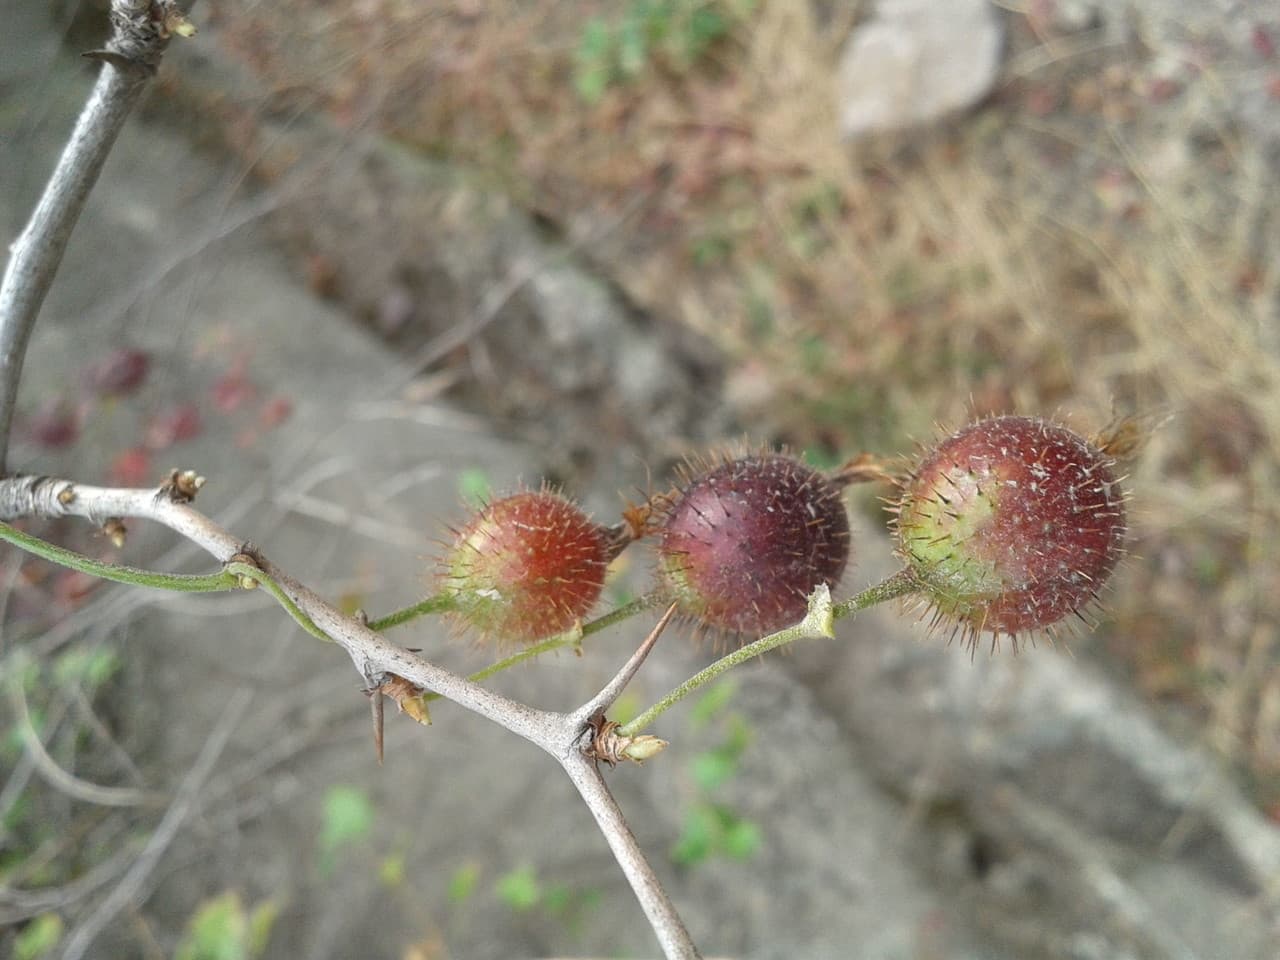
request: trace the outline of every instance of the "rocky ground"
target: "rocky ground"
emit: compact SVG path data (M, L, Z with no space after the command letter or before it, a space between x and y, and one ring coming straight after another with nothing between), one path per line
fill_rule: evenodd
M100 480L182 465L210 477L202 505L318 590L379 611L418 595L434 542L478 477L498 489L550 475L569 481L601 518L688 445L739 427L725 398L722 356L703 340L644 312L586 256L587 241L560 238L490 185L364 130L336 130L320 115L272 112L272 98L211 40L175 48L166 66L189 83L161 85L144 117L127 129L80 228L38 331L24 382L20 468ZM658 761L610 774L621 803L707 955L743 958L944 958L948 960L1270 960L1280 936L1280 838L1212 758L1163 731L1160 717L1097 666L1050 647L995 659L941 646L893 609L842 623L838 637L749 667L714 699L672 712L656 731L674 742ZM427 730L392 717L386 767L375 765L359 678L342 657L291 628L264 598L181 600L67 582L4 551L9 611L0 648L7 674L23 648L51 666L24 687L55 761L86 780L160 793L120 811L69 798L11 738L0 754L0 953L42 916L58 916L66 931L51 955L126 956L172 956L220 896L275 910L262 957L492 958L655 954L651 935L587 815L542 755L444 704ZM5 130L0 225L18 227L89 78L43 10L27 9L1 42L0 127ZM545 707L575 704L612 672L648 626L639 622L498 680L501 688ZM139 392L114 401L85 400L85 368L123 343L146 352L154 365ZM640 676L632 707L648 702L709 659L711 651L672 634ZM332 298L326 279L345 245L394 249L382 277L366 256L369 299ZM154 531L133 530L123 559L199 570L201 561ZM890 570L889 542L865 521L846 591ZM465 670L487 657L425 627L404 629L404 642ZM72 412L80 436L58 450L41 441L38 414L61 405ZM53 664L106 649L119 664L100 685ZM234 152L198 112L216 109L251 117ZM392 268L408 259L423 264L406 304ZM52 533L82 549L107 550L84 530L65 526ZM316 230L310 274L285 252ZM139 894L107 916L111 890L133 881ZM646 582L642 549L623 577L633 588ZM396 340L406 311L428 332Z

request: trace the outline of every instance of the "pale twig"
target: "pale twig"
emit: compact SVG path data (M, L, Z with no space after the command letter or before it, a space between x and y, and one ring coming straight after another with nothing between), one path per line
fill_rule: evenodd
M268 581L319 630L342 645L365 677L392 672L466 707L543 746L571 741L571 735L558 731L557 716L519 704L457 676L389 642L363 624L347 616L263 558L255 555L251 558L264 583ZM104 488L48 478L21 477L0 481L0 520L22 516L83 517L99 522L106 517L136 517L158 522L202 547L221 563L243 562L250 546L184 502L155 489Z
M21 235L14 241L0 288L0 475L5 472L10 431L27 344L43 301L50 288L73 229L121 128L158 64L167 43L166 20L179 14L175 0L112 0L112 32L97 81L36 208Z
M563 767L591 812L605 837L616 860L627 877L668 960L698 960L700 955L681 919L649 863L595 763L576 749L561 758Z

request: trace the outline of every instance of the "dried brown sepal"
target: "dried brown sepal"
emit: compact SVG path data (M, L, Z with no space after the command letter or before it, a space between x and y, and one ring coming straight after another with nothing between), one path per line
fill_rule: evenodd
M642 763L662 752L669 745L667 741L648 735L629 737L618 734L620 724L601 715L590 721L592 737L583 750L585 756L598 762L603 762L613 767L622 762Z
M393 674L388 676L377 689L380 694L394 701L401 712L407 714L410 718L423 725L430 725L431 719L425 699L426 691L402 677Z
M175 469L170 471L168 476L161 486L161 492L167 494L174 503L190 503L206 483L206 478L191 470L180 471Z
M1128 460L1137 455L1146 445L1155 431L1170 419L1170 415L1162 413L1134 414L1117 416L1088 441L1103 453L1117 460Z
M888 460L873 454L864 452L849 460L828 476L833 483L844 486L862 483L887 483L896 484L901 481L900 472L893 470Z
M197 33L197 29L181 11L174 8L166 11L160 23L160 36L165 39L174 35L189 39Z
M101 532L112 544L117 549L122 549L125 545L127 534L127 529L123 521L118 518L110 518L102 525Z
M622 512L622 518L623 524L626 528L626 534L630 541L640 540L654 532L653 520L654 514L654 504L651 499L639 504L627 503Z
M384 718L383 697L393 700L400 711L422 725L431 725L431 720L424 689L397 675L387 674L378 685L364 692L370 697L374 732L375 749L379 765L383 763L384 727Z

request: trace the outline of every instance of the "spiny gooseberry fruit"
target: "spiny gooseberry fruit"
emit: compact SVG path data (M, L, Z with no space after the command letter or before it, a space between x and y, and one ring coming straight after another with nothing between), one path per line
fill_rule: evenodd
M953 620L971 645L982 631L1009 636L1016 643L1019 636L1053 626L1093 602L1123 553L1125 530L1124 496L1113 472L1114 460L1069 429L1039 419L1005 415L971 424L944 440L926 456L907 481L897 508L898 550L920 583L925 597L935 609L935 621Z
M487 504L460 530L441 562L441 590L452 598L454 617L486 638L497 638L499 642L531 643L567 630L590 611L601 595L607 567L615 551L611 531L593 522L576 504L546 489L536 492L522 492Z
M806 612L808 595L820 584L835 585L843 573L850 553L850 528L839 485L790 456L764 453L733 459L688 476L664 513L659 551L659 578L684 615L702 625L733 633L756 634L769 632L799 621Z

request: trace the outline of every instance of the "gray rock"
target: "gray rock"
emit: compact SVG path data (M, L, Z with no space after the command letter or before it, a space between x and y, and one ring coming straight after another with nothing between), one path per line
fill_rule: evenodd
M842 134L849 139L926 124L977 102L990 90L999 72L1004 24L988 0L953 0L944 4L925 0L882 0L876 5L874 16L851 35L842 53L838 74L838 107Z

